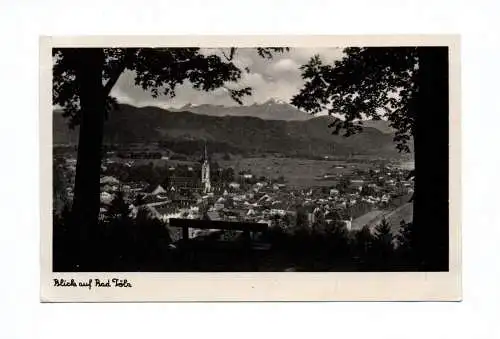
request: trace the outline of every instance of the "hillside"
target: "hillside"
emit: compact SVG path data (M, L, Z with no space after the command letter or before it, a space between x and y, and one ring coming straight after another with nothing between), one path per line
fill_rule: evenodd
M364 120L362 126L365 127L375 128L385 134L393 134L396 130L389 126L389 122L388 122L384 120Z
M188 112L205 115L222 117L227 116L255 117L265 120L304 121L315 117L308 114L283 101L276 99L271 99L261 104L255 104L248 106L233 106L229 107L225 106L205 104L201 105L193 105L189 104L179 109L169 109L169 111L176 112ZM387 121L383 120L363 120L363 127L375 128L385 134L393 134L395 130L391 127Z
M301 121L265 120L259 118L243 116L228 116L220 117L183 112L170 112L157 107L137 107L121 104L119 109L109 113L109 120L105 122L105 143L122 144L134 143L163 142L168 149L182 146L187 149L194 148L199 149L199 144L206 141L217 146L219 152L273 152L291 155L346 155L353 154L394 156L398 154L395 150L392 134L384 133L375 128L366 127L363 132L347 138L332 134L327 126L331 118L324 116ZM55 111L53 120L54 136L54 144L76 143L77 139L77 131L69 131L61 112Z

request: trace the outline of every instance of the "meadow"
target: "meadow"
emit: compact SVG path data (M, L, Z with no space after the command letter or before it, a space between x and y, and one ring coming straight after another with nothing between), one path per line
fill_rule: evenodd
M317 186L332 186L337 182L331 178L325 180L325 176L351 173L355 169L361 167L359 163L353 164L343 161L313 160L296 158L274 157L253 157L251 158L236 158L229 160L222 160L218 161L219 165L223 167L233 167L237 173L241 171L249 171L258 178L262 176L269 178L276 178L283 176L287 185L292 186L306 187Z

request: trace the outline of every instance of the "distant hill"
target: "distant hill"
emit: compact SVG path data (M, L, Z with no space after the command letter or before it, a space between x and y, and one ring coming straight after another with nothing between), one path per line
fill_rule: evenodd
M392 134L396 131L395 130L394 128L390 127L389 122L384 120L363 120L362 122L362 126L365 127L375 128L385 134Z
M275 99L271 99L261 104L255 104L248 106L225 106L204 104L196 106L189 104L179 109L168 109L171 111L186 111L198 114L223 117L221 116L257 117L266 120L279 120L292 121L296 120L303 121L311 118L312 117L308 114L281 100Z
M189 104L184 106L179 109L170 108L169 111L178 112L188 112L212 116L236 116L257 117L266 120L302 121L314 118L314 116L308 114L281 100L273 98L261 104L255 104L248 106L235 106L227 107L227 106L203 104L204 105L193 105ZM390 134L394 133L394 129L390 127L388 122L384 120L363 120L363 126L377 129L385 134Z
M393 143L393 135L371 127L364 128L363 132L347 138L337 135L332 135L328 125L332 118L324 116L302 120L265 120L260 118L244 116L214 116L183 112L172 112L156 107L137 107L121 104L118 110L110 112L109 119L105 124L104 142L116 144L163 142L165 147L181 153L188 153L191 148L200 149L199 145L206 141L218 147L212 152L268 152L283 153L291 156L310 155L369 155L398 156ZM70 131L60 111L55 111L53 120L54 144L77 143L77 131Z

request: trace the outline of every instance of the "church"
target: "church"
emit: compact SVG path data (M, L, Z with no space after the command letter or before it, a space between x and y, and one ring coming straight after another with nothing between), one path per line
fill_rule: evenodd
M201 169L201 181L204 194L205 193L209 193L212 189L210 179L210 166L209 161L206 144L205 144L203 161Z

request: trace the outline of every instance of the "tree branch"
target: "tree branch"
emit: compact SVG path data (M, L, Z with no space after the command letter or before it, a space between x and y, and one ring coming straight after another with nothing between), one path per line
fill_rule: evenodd
M221 51L222 54L228 62L232 61L235 53L236 52L236 48L232 47L231 49L230 47L230 52L229 56L227 55L226 54L222 48Z
M134 52L130 49L126 49L125 55L122 62L117 66L115 70L111 73L110 78L104 87L104 95L107 97L118 80L120 76L124 71L127 65L128 60L129 60L133 53Z

